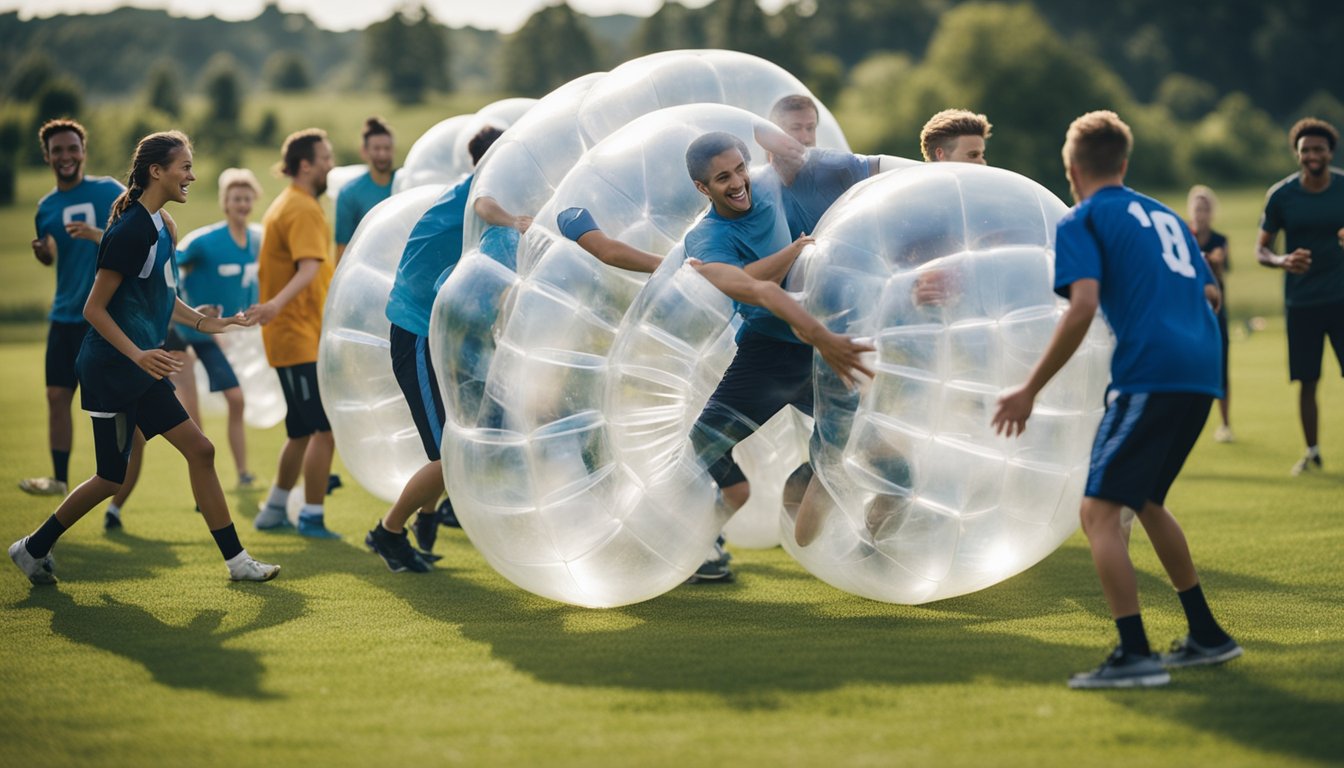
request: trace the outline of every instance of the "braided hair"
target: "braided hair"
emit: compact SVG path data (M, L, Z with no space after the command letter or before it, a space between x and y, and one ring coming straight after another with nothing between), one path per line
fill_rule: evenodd
M171 163L174 153L183 148L190 149L191 145L190 140L183 132L172 130L150 134L139 141L132 157L131 167L126 180L126 189L113 203L108 220L109 225L123 215L143 194L150 181L149 168L154 165L165 167Z

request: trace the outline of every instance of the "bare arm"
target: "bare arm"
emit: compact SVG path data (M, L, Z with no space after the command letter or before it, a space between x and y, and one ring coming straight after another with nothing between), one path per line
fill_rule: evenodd
M108 312L107 305L123 281L123 275L113 270L99 268L96 273L95 279L83 311L83 316L98 333L116 349L157 380L181 370L182 362L163 349L142 350L127 336Z
M494 198L483 196L477 198L473 204L473 211L483 220L490 225L509 227L516 229L521 233L525 233L533 220L531 216L515 216L500 205Z
M586 251L607 265L639 272L650 273L657 269L662 260L658 255L635 248L623 242L607 236L599 228L583 233L576 242Z
M258 323L265 325L275 318L287 303L307 287L317 275L320 267L320 259L312 258L298 260L296 273L279 293L266 302L254 305L245 312L249 324Z
M1307 249L1299 248L1288 254L1281 255L1274 252L1272 247L1277 233L1272 233L1261 230L1257 240L1257 259L1260 264L1267 267L1280 268L1294 274L1301 274L1307 271L1311 265L1311 252Z
M806 246L815 242L811 235L803 234L797 239L776 253L747 265L743 270L754 279L778 283L782 282L796 260Z
M216 314L211 314L185 304L181 299L177 298L174 305L172 316L172 321L178 323L191 326L200 332L214 334L221 333L231 325L250 326L256 323L241 312L229 317L221 317Z

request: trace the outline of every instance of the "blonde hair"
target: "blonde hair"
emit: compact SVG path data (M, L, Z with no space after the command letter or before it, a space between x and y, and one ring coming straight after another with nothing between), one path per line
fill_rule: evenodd
M924 125L920 134L921 152L926 162L933 162L936 158L935 150L939 148L948 149L962 136L979 136L989 140L992 126L984 114L977 114L965 109L947 109L934 114Z
M1108 110L1095 110L1077 118L1070 124L1062 151L1063 158L1067 166L1075 167L1088 176L1094 178L1110 177L1121 173L1133 148L1133 137L1130 128L1115 112Z
M1202 199L1208 202L1210 209L1210 218L1216 213L1219 205L1217 196L1211 188L1205 185L1199 184L1191 187L1188 193L1187 200L1187 208L1193 207L1194 203L1198 200Z
M218 182L219 203L222 210L225 207L228 191L235 186L242 186L251 189L259 199L262 194L262 188L257 178L250 170L243 168L226 168L220 175Z

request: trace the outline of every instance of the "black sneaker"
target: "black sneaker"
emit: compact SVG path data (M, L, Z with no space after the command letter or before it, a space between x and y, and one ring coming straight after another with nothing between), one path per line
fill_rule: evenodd
M736 579L726 561L707 560L687 579L686 584L715 583L732 583Z
M1219 664L1242 656L1243 650L1230 636L1223 644L1211 647L1203 646L1188 636L1182 640L1173 642L1169 652L1161 656L1161 664L1168 668L1180 668L1194 666Z
M460 524L455 514L450 498L445 497L437 509L437 513L441 526L453 528L461 528Z
M119 515L109 511L104 514L104 530L109 532L113 531L117 531L123 528L123 525Z
M1068 682L1069 688L1082 689L1147 687L1164 685L1170 682L1170 675L1164 668L1156 655L1144 655L1124 654L1121 648L1117 647L1101 666L1094 670L1073 675Z
M327 482L326 495L330 495L337 489L343 487L343 483L340 475L336 474L330 474Z
M398 535L388 531L379 524L365 536L365 544L373 552L381 557L391 572L396 573L409 571L421 573L432 571L432 566L421 558L410 545L406 531Z
M423 552L432 552L437 539L439 523L439 516L437 512L428 513L420 512L416 516L411 528L415 538L417 548Z

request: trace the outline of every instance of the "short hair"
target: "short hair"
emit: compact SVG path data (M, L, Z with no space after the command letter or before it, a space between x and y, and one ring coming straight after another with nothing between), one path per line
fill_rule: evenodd
M276 172L292 178L297 175L301 161L306 160L312 163L315 158L315 146L320 142L327 140L327 135L325 131L319 128L308 128L293 133L286 137L281 148L282 160L276 165Z
M38 133L45 157L48 150L48 142L51 136L63 132L73 132L78 135L81 145L85 145L87 141L86 129L78 122L72 119L62 118L49 120L40 126Z
M371 116L365 120L361 135L362 139L362 144L366 146L371 137L379 135L386 135L393 138L393 132L391 128L384 119L379 116Z
M1297 153L1300 139L1305 136L1318 136L1326 139L1331 152L1333 153L1338 142L1339 136L1338 131L1329 123L1321 119L1313 117L1307 117L1299 120L1293 125L1289 132L1291 149Z
M1218 206L1218 198L1211 188L1202 184L1198 184L1191 187L1187 196L1187 207L1191 206L1198 200L1204 200L1208 202L1211 215L1217 212Z
M992 126L984 114L974 113L965 109L946 109L935 114L925 123L920 133L921 151L925 161L933 161L936 157L935 149L940 148L947 149L962 136L979 136L989 140Z
M770 121L778 124L783 118L784 114L797 111L810 110L819 117L819 109L814 101L810 96L803 94L794 94L785 96L776 101L770 110L769 117Z
M251 189L258 198L262 195L262 188L257 178L250 170L241 168L227 168L219 175L218 184L219 201L221 209L225 206L228 191L234 187L241 186Z
M721 131L715 131L703 135L694 140L688 148L685 156L687 169L692 180L707 184L709 166L713 158L729 150L736 149L740 151L745 161L750 162L750 154L745 142L733 134Z
M504 132L501 128L491 125L486 125L477 132L469 141L467 147L473 166L477 165L486 152Z
M1065 164L1078 169L1087 176L1097 178L1113 176L1121 173L1133 147L1133 137L1130 128L1115 112L1107 110L1097 110L1085 114L1075 119L1068 129L1062 153Z

